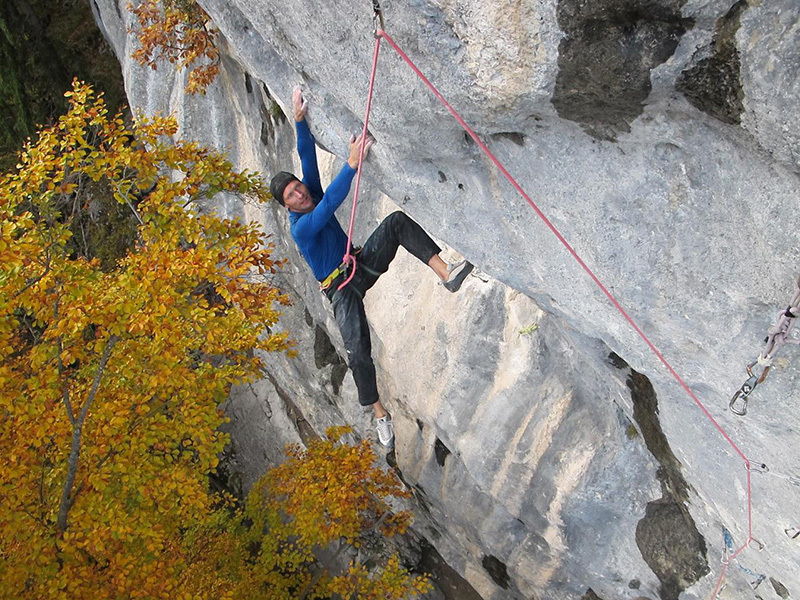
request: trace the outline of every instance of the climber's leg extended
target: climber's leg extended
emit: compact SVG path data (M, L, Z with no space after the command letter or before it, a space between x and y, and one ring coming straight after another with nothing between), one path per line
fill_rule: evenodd
M353 374L358 393L359 403L365 407L371 407L375 416L378 438L381 444L392 448L394 440L393 425L391 416L380 401L378 395L375 369L371 354L371 344L369 328L364 310L362 282L355 279L341 290L332 285L326 293L332 302L335 317L341 332L347 354L347 362Z
M380 275L386 272L397 251L398 246L402 246L411 254L431 268L444 283L445 287L451 291L457 291L466 276L473 268L467 261L454 266L446 264L439 256L440 248L420 226L403 212L397 211L385 218L372 234L364 245L359 262L364 269L372 278L369 287L375 282Z
M451 292L455 292L459 290L464 280L472 271L474 267L470 262L463 260L455 264L447 264L437 255L432 257L428 264L440 278L445 288Z
M407 251L426 264L441 250L420 226L404 213L400 211L396 211L385 218L370 236L364 245L359 260L359 266L366 266L369 273L378 276L386 272L397 251L398 247L403 246Z

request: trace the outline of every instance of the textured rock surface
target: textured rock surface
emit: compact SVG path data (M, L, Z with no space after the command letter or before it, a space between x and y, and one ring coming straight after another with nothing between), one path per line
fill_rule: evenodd
M707 598L718 581L725 526L739 544L747 537L746 472L740 459L542 223L387 46L382 52L371 129L379 141L368 164L357 235L361 241L393 205L381 192L489 276L471 279L456 297L435 285L429 271L403 254L367 297L382 395L396 416L398 466L415 493L419 529L484 598ZM758 355L764 334L793 293L800 257L797 221L799 155L800 7L795 1L635 0L584 3L573 0L397 0L386 3L387 29L488 144L642 327L751 460L769 465L770 474L752 473L754 536L766 544L765 551L744 550L740 564L771 579L756 590L764 600L800 594L797 545L783 531L797 525L798 486L788 478L800 472L796 404L800 367L797 347L786 348L743 419L727 411L728 398L744 381L744 366ZM229 150L237 165L266 172L293 167L293 130L282 114L295 84L302 84L311 102L309 121L320 145L341 157L361 121L373 44L369 2L273 0L200 0L224 35L223 73L203 99L184 96L182 75L133 65L124 3L104 0L97 5L98 18L121 58L131 105L146 112L175 112L181 121L181 134ZM282 321L298 340L299 360L269 357L269 378L254 387L237 391L228 404L245 484L265 468L283 442L346 419L368 435L369 419L357 406L352 379L341 367L342 346L329 309L287 235L287 219L278 205L262 208L226 200L219 207L229 214L262 221L289 264L278 281L296 300ZM753 598L745 572L731 565L721 598ZM328 172L341 164L329 157Z

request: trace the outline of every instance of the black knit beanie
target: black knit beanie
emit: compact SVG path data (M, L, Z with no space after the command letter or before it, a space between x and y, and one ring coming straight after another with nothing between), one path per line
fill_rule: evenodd
M283 194L286 187L293 181L298 181L297 177L291 173L287 172L280 172L271 179L270 186L270 191L274 199L278 201L283 206L285 206L283 198Z

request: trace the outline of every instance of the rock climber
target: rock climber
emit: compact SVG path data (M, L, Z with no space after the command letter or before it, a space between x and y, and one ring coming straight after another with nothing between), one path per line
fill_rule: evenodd
M357 387L359 404L373 409L379 442L388 449L394 445L394 432L391 416L379 399L375 369L371 354L371 340L363 302L364 295L386 271L400 246L431 268L449 292L456 292L473 267L468 261L449 266L439 255L441 250L416 222L400 211L394 212L384 219L369 237L361 249L353 249L357 269L352 280L339 291L338 287L348 278L348 267L343 262L348 238L334 215L348 194L358 165L361 137L351 137L349 155L346 163L325 191L321 188L314 138L305 119L308 109L308 103L299 87L293 91L292 103L297 135L297 150L301 160L303 180L288 172L280 172L271 179L270 190L273 197L288 209L291 233L302 255L312 270L323 292L330 301L347 351L348 362ZM375 141L370 135L364 147L364 159Z

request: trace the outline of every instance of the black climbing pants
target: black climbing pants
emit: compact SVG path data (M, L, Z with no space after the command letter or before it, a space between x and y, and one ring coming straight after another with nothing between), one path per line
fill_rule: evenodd
M359 403L363 406L370 406L378 400L376 374L371 352L370 332L364 308L363 299L366 293L387 270L396 253L399 246L403 246L406 250L425 264L441 250L420 226L404 213L397 211L386 217L370 236L358 256L355 277L341 290L337 289L348 277L344 274L339 275L324 292L331 302L347 353L348 360L358 391Z

